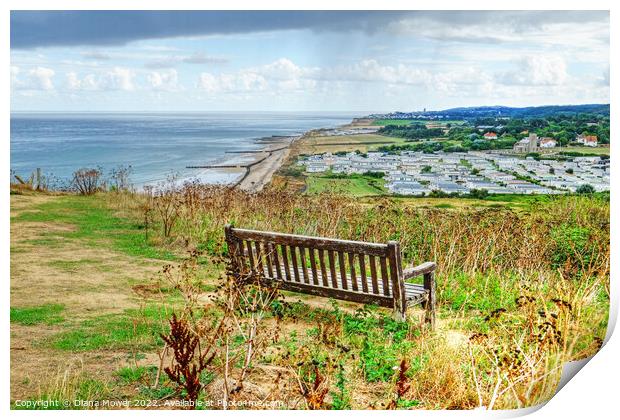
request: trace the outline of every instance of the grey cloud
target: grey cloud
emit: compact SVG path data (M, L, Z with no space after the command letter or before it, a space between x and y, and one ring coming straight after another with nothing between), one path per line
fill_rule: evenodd
M84 58L88 59L101 60L110 60L111 56L107 54L100 52L95 51L93 52L85 52L81 54Z
M221 57L209 56L204 53L200 52L183 58L182 61L189 64L223 64L229 61L227 58Z
M343 31L362 31L368 33L383 31L391 25L411 19L413 26L434 22L449 25L478 25L491 22L502 22L518 31L526 31L532 28L539 28L550 23L572 23L581 24L594 21L609 21L609 11L111 11L11 11L11 47L21 49L52 46L98 45L122 45L136 40L222 34L234 34L284 30Z

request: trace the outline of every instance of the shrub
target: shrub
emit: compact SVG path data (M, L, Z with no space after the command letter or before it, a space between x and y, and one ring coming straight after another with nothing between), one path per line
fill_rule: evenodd
M97 169L88 168L78 169L75 173L74 171L73 177L72 186L77 190L79 194L84 195L90 195L94 194L102 188L101 170Z
M583 184L578 187L576 191L577 194L593 194L595 191L594 187L592 185L588 184Z

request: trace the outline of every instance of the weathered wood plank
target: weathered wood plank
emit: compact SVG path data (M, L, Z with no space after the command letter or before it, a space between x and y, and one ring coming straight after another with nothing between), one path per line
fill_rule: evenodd
M306 263L306 248L304 247L299 247L300 258L300 262L302 270L303 275L303 279L306 284L310 284L310 280L308 275L308 271Z
M434 271L436 268L436 262L426 262L414 267L410 267L403 270L403 277L405 280L425 274Z
M348 253L349 269L350 269L352 288L353 291L358 291L358 281L355 268L355 254L351 253Z
M267 275L271 278L273 278L273 259L271 251L269 245L269 243L263 242L262 244L263 252L264 252L267 269Z
M274 264L276 269L277 278L281 280L283 278L278 254L277 245L274 244L270 242L269 245L270 248L272 253L273 261Z
M292 280L289 263L287 246L285 245L280 245L281 249L282 259L283 257L283 262L285 270L286 278L287 282Z
M391 298L379 295L373 295L339 289L319 287L302 283L288 282L281 282L281 289L301 293L325 297L354 302L368 304L375 304L384 307L392 308L393 304Z
M309 251L309 255L311 268L313 284L318 285L319 283L319 278L317 274L317 268L315 258L315 252L314 248L309 248L308 251Z
M318 250L319 259L319 263L321 272L322 282L323 286L327 287L329 284L326 267L324 253L326 252L322 249Z
M387 267L386 258L381 256L380 260L381 276L382 280L383 292L385 296L391 296L389 284L388 274Z
M329 249L328 254L330 268L330 272L332 283L332 287L337 288L338 288L338 282L336 274L335 257L334 251Z
M250 241L245 241L247 251L250 263L250 269L252 273L257 274L257 267L255 263L255 260L252 249L252 242Z
M232 234L241 239L246 240L260 240L293 246L297 246L321 248L334 251L361 253L378 256L387 256L387 244L382 244L343 240L320 237L313 237L272 232L264 232L246 229L232 228Z
M296 282L300 282L300 278L298 268L298 263L296 251L296 247L295 246L291 246L289 247L291 254L291 258L293 266L294 278Z
M431 328L434 329L436 320L436 291L435 293L436 284L434 276L434 271L432 271L424 274L424 288L428 293L428 297L425 301L425 308L426 312L425 317L425 321L430 324Z
M363 254L358 254L358 258L359 262L361 279L362 287L363 292L367 293L368 291L367 277L365 261L365 255Z
M255 255L255 259L259 272L264 273L264 264L263 259L264 261L264 256L262 252L261 253L260 242L258 241L254 241L254 246L256 254Z
M375 257L371 255L369 257L369 261L371 272L371 274L372 290L374 294L378 294L379 293L378 284L378 278L377 274Z
M338 261L340 273L341 281L342 288L345 290L348 290L347 278L346 273L346 265L345 261L344 254L341 250L337 253L338 257Z
M404 321L406 318L406 308L407 310L405 290L402 269L400 247L399 243L395 241L390 241L388 244L388 254L393 295L394 303L394 312L395 318Z

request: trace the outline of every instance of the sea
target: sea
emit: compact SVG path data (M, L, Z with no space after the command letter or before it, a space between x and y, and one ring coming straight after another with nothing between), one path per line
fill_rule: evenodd
M172 177L178 181L196 179L205 183L232 183L241 176L242 170L200 169L188 169L186 166L231 165L245 161L253 157L233 152L259 150L268 146L260 140L272 136L298 136L311 129L336 127L350 122L355 115L342 113L274 113L260 112L252 113L230 112L190 113L23 113L11 113L10 130L10 168L13 173L27 179L38 167L47 178L60 185L68 184L76 170L83 168L100 168L104 176L120 167L131 167L130 180L134 186L154 185Z

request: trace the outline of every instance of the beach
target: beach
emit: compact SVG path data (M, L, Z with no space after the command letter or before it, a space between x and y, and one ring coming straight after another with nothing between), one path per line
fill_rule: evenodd
M288 156L291 145L301 136L294 136L292 137L284 137L271 143L270 147L263 152L264 156L252 165L247 167L247 171L237 184L242 189L251 192L255 192L259 191L267 185L271 180L274 174L282 165Z

